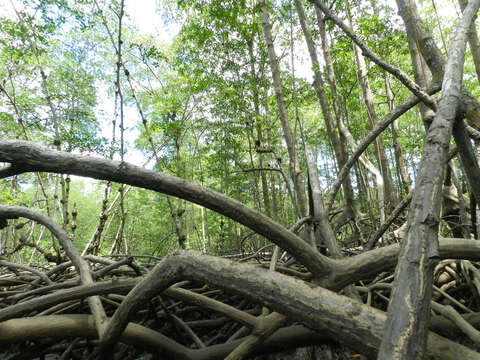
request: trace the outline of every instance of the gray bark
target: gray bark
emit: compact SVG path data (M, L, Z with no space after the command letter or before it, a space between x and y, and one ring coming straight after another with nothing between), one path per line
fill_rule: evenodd
M125 162L121 162L55 151L24 141L0 141L0 161L15 163L14 168L20 173L26 172L36 168L41 171L73 174L123 183L156 191L191 201L231 218L259 233L289 252L312 272L320 277L331 270L332 260L323 256L297 236L286 229L275 221L237 201L219 193L170 175L152 171ZM5 168L0 171L0 178L4 177L4 170L6 175L11 176L12 168Z
M432 35L428 30L418 14L417 8L414 0L397 0L397 5L401 16L404 21L407 34L417 45L428 67L432 74L432 80L433 84L441 84L445 71L446 60L437 46ZM480 104L466 89L462 87L461 97L461 101L468 123L475 128L480 128Z
M204 282L224 288L261 303L270 308L298 321L317 332L330 334L349 347L371 358L375 356L383 334L385 318L385 313L351 299L301 281L276 273L261 270L254 266L234 263L228 260L207 256L202 256L196 252L178 251L165 259L155 267L149 275L131 291L114 314L107 331L108 337L101 343L105 349L115 343L124 330L131 315L146 301L179 280L187 279ZM480 359L480 354L452 342L433 333L429 333L427 359Z
M260 213L226 196L176 177L144 169L127 163L55 151L23 141L0 141L0 161L14 163L13 167L0 169L0 179L14 172L18 174L28 171L43 171L69 174L119 182L176 196L214 210L221 214L228 216L270 239L282 248L289 251L317 277L317 282L328 288L340 289L358 280L368 278L382 271L390 271L395 265L399 250L397 245L388 246L363 253L358 255L337 260L326 258L315 251L299 237ZM472 240L441 240L440 256L446 258L480 260L480 243Z
M480 168L474 152L472 148L470 140L466 132L463 120L460 120L454 125L453 134L458 150L462 167L467 179L470 190L478 204L480 204L480 183L478 179L480 179Z
M360 157L366 149L382 131L386 129L390 124L414 106L420 102L420 99L415 96L412 96L392 111L370 131L370 133L362 140L344 166L340 171L336 180L328 194L326 202L327 207L333 203L335 196L343 180L353 165ZM429 89L428 93L432 94L439 91L440 87L436 86Z
M269 60L277 103L279 111L279 115L282 125L285 140L289 156L289 164L290 174L294 183L297 204L302 217L308 215L308 207L306 198L305 187L303 183L301 171L299 165L298 155L295 146L295 140L292 134L284 98L280 75L278 60L275 52L271 30L271 26L269 18L268 9L265 1L261 1L261 12L262 26L269 56Z
M353 31L353 30L346 25L337 17L331 13L328 7L319 0L308 0L318 8L331 20L344 31L345 34L350 37L355 44L362 49L363 54L383 69L393 75L426 104L432 108L436 107L434 100L417 85L408 78L408 76L399 69L387 63L381 59L368 48Z
M460 114L459 109L461 93L461 85L468 29L480 5L480 0L472 0L457 28L453 42L449 51L442 87L442 96L438 106L438 110L425 139L423 154L410 209L406 236L403 240L400 255L395 273L395 287L390 301L383 339L379 352L379 359L420 359L424 357L427 335L427 323L430 312L430 306L433 278L433 269L439 258L438 241L438 229L441 206L443 180L453 124Z
M308 29L304 30L307 45L311 43L308 47L312 60L312 64L318 79L314 83L318 87L317 96L326 104L321 106L334 149L339 167L343 168L347 160L346 140L343 134L338 135L336 131L339 131L338 124L343 121L343 117L339 102L339 98L336 85L336 80L332 60L330 54L330 46L327 37L325 24L325 20L320 11L316 7L316 15L321 39L323 56L325 61L326 71L328 79L328 85L333 96L332 103L336 121L336 125L334 128L330 112L323 87L324 87L321 75L315 47ZM346 213L351 212L350 216L355 216L354 195L348 170L341 182L344 190L345 199ZM328 213L332 203L327 202L326 207ZM303 12L298 11L300 19ZM325 112L328 112L328 117L325 116ZM326 111L323 110L325 106Z
M391 125L393 146L397 171L405 189L407 193L411 191L411 180L409 176L406 168L401 146L398 135L399 131L397 122L393 121ZM394 110L393 95L391 89L390 82L388 74L386 74L385 79L385 83L386 93L389 109L390 112Z
M475 20L471 26L468 40L469 42L472 58L474 63L478 81L480 82L480 43L476 29L475 24ZM467 5L467 0L459 0L460 6L463 12Z
M371 128L374 128L378 122L373 95L368 77L366 62L360 48L355 44L353 44L354 51L357 65L359 81L362 89L363 97L367 112L367 116ZM383 190L384 192L383 196L385 203L385 211L390 212L393 208L395 200L395 194L391 179L391 174L383 143L381 136L377 136L374 142L378 166L382 177L384 186ZM346 2L347 13L351 27L353 28L352 19L348 2Z
M331 226L328 220L328 215L325 211L323 203L320 185L318 178L317 163L311 148L306 146L305 152L306 154L311 195L311 201L313 205L313 220L316 237L321 239L328 249L330 254L334 258L339 258L342 256L336 241L335 235Z
M94 281L87 262L82 258L76 249L63 228L62 228L50 218L40 213L26 208L15 206L8 206L0 205L0 219L7 219L23 217L33 220L47 227L55 236L61 244L65 252L75 266L80 276L81 282L85 285L91 285ZM88 303L95 320L95 324L99 337L102 338L104 334L104 330L106 319L106 314L100 299L98 296L93 296L88 298Z

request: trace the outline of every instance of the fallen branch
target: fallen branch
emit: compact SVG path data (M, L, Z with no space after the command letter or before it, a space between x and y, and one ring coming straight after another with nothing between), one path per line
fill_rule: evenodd
M383 334L386 317L384 313L368 306L320 287L276 273L265 271L254 266L236 263L223 259L205 255L192 251L177 251L158 264L147 277L132 290L115 313L106 330L106 336L101 344L104 349L115 343L123 332L130 318L148 299L161 292L177 281L185 279L199 281L217 286L260 302L269 308L298 321L313 330L329 334L341 342L370 358L375 357ZM433 333L429 333L428 344L428 354L430 359L480 359L480 354Z

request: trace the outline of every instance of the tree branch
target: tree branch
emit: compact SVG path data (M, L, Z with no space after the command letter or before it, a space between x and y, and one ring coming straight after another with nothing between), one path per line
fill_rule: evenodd
M22 217L30 219L47 227L58 240L66 253L76 268L80 276L81 282L85 285L93 284L94 282L88 265L86 262L80 255L68 237L67 233L52 219L40 213L27 208L16 206L10 206L0 205L0 218L6 219ZM103 335L103 330L106 319L106 315L101 302L98 296L93 296L88 298L89 306L94 316L97 329L100 339Z
M394 121L420 102L419 98L413 95L400 105L394 108L390 113L385 116L383 120L377 123L374 127L358 145L348 160L338 173L337 178L329 191L327 195L326 204L327 209L331 208L337 193L342 183L347 176L351 168L371 143ZM440 86L433 86L428 90L428 93L433 95L440 90Z
M91 177L97 179L113 181L152 190L181 198L196 203L233 219L259 233L289 252L312 272L317 277L323 277L332 271L333 260L322 255L299 237L268 217L225 195L170 175L145 169L128 163L56 151L25 141L17 140L0 141L0 162L9 162L18 166L26 166L30 169L49 172L62 173Z
M362 50L363 54L383 69L394 76L425 104L434 110L436 109L436 104L434 99L430 97L428 93L424 92L416 83L409 79L405 73L398 68L384 61L364 44L351 28L342 22L339 18L332 14L328 7L319 0L308 0L323 11L325 17L331 20L344 31L347 36L351 38L354 43Z
M405 360L423 358L427 334L427 323L429 318L433 279L433 270L439 258L438 231L440 216L444 173L453 125L460 116L459 106L462 90L461 86L468 30L473 19L480 6L480 0L471 0L457 28L449 52L442 85L442 96L438 106L438 110L425 138L423 154L409 213L406 237L402 240L402 247L395 274L395 285L388 309L388 316L378 360L391 359Z
M166 289L175 282L187 279L211 284L242 295L253 300L258 301L270 308L300 322L313 330L332 336L349 347L371 358L375 356L384 331L385 313L320 287L276 273L263 270L251 265L240 264L224 259L205 255L192 251L177 251L158 264L146 278L133 289L118 308L108 326L102 347L107 347L115 343L125 328L131 315L151 297ZM433 333L429 333L428 350L430 357L439 359L478 358L480 355L464 347Z

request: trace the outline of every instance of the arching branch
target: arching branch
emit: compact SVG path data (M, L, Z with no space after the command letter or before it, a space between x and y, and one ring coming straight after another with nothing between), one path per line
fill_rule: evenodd
M23 169L59 173L64 173L104 180L113 181L152 190L184 199L201 205L233 219L259 233L289 252L312 272L317 277L323 277L332 271L333 261L318 252L300 238L273 220L237 201L227 196L177 177L162 173L149 170L127 163L52 150L26 141L0 141L0 161L11 163Z
M58 240L66 253L76 268L80 276L81 282L85 285L93 284L94 282L88 265L86 262L80 255L68 237L67 233L52 219L38 212L27 208L16 206L10 206L0 205L0 219L9 219L21 217L27 218L32 220L47 227ZM93 315L94 315L96 327L100 338L102 338L106 317L105 311L98 296L93 296L88 298L88 302Z
M409 79L407 75L401 70L383 60L364 44L351 28L344 23L337 17L333 15L327 6L319 0L308 0L319 8L325 14L325 18L332 20L335 24L341 28L347 36L351 38L354 43L362 50L363 54L383 69L393 75L415 95L423 101L428 106L435 110L436 106L434 99L427 93L420 88L416 83Z

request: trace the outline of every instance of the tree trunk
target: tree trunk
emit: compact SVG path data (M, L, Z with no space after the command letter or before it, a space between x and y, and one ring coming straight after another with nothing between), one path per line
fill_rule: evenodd
M312 150L310 147L306 146L305 150L307 161L309 181L309 185L311 202L311 208L313 208L313 217L315 237L321 239L323 244L327 247L330 255L335 258L339 258L342 256L339 248L338 247L334 233L328 220L328 214L326 214L323 203L320 185L318 178L317 162Z
M395 285L389 305L387 321L378 359L420 359L424 357L427 335L427 325L430 314L430 307L433 279L433 270L439 258L438 237L439 220L441 207L443 178L454 120L461 118L459 109L461 94L464 59L468 30L474 16L480 6L480 0L472 0L466 10L457 28L448 56L442 88L442 96L438 106L436 115L430 127L425 141L421 164L410 208L406 236L403 240L400 255L395 273Z
M468 39L473 61L474 63L478 81L480 82L480 42L478 38L477 30L476 29L475 22L473 22L470 31ZM458 0L463 13L467 5L467 0Z
M407 36L409 49L412 62L412 67L415 81L423 90L428 88L429 84L429 71L421 54L417 41L412 36ZM433 110L428 107L422 102L419 103L419 108L422 119L426 129L427 129L432 121L435 114Z
M308 208L305 191L305 187L302 179L297 152L295 148L295 140L292 133L289 121L282 88L278 60L275 52L268 11L265 1L261 1L261 12L262 26L266 44L267 46L275 93L279 111L279 116L282 124L283 132L289 156L289 164L290 174L294 183L297 205L302 216L308 215Z
M262 127L260 120L261 117L260 110L259 94L258 93L257 86L255 83L253 93L253 99L255 115L255 126L257 137L255 145L255 149L257 150L259 166L260 170L265 168L264 152L260 151L264 145ZM265 212L267 216L271 217L271 207L269 195L267 179L267 175L265 171L260 171L260 175L261 179L263 200L265 209ZM257 74L255 70L255 58L253 52L253 48L254 42L253 38L247 43L248 47L248 51L250 59L250 73L252 78L254 82L257 83Z
M338 122L342 120L342 115L338 101L338 96L336 86L336 80L330 54L329 43L328 43L323 15L317 10L316 14L322 42L322 49L324 57L330 90L333 96L333 105L337 126L334 124L323 87L325 87L320 71L316 48L309 30L306 25L305 15L300 1L296 1L297 11L302 25L302 29L305 28L304 32L312 61L315 77L314 85L321 104L328 134L333 147L338 166L341 169L346 162L347 158L346 142L345 138L338 128ZM356 217L354 201L354 195L350 175L348 175L342 185L344 192L346 209L345 213L349 217ZM339 131L340 135L336 132Z
M363 98L367 111L367 116L372 129L378 122L377 115L375 109L373 94L370 86L365 59L359 47L355 44L353 44L353 49L355 54L358 72L358 78L362 88ZM383 179L384 189L385 211L390 212L395 205L395 192L392 184L391 175L388 162L382 140L379 135L374 142L377 161L380 172ZM350 6L348 2L346 4L347 15L350 23L350 26L353 30L353 23L350 11Z
M393 121L391 126L393 143L397 171L400 176L402 182L407 194L411 191L411 180L409 176L406 168L401 146L398 135L398 125L396 120ZM385 83L386 93L389 110L391 112L394 108L393 99L393 95L391 89L389 75L385 73Z

